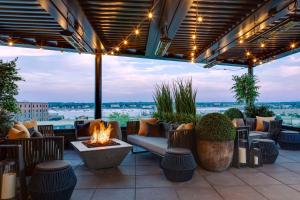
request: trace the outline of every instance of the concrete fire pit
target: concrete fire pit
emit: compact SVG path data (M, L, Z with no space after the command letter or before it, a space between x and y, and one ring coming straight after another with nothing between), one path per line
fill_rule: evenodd
M117 145L110 146L94 147L90 148L86 146L83 142L84 141L79 141L71 142L75 149L79 154L81 158L87 167L91 169L98 169L115 167L119 165L132 148L132 145L117 139L110 139L113 141L119 144Z

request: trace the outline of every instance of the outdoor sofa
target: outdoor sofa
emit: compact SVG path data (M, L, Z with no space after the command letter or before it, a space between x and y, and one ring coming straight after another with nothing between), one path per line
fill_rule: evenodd
M180 130L176 130L177 125L169 123L162 123L162 126L164 134L159 137L145 136L138 134L139 128L139 121L129 121L127 124L126 133L127 139L126 137L128 143L141 147L151 152L160 156L164 156L167 149L172 147L185 148L190 149L194 155L195 159L196 151L196 140L195 131L186 129Z

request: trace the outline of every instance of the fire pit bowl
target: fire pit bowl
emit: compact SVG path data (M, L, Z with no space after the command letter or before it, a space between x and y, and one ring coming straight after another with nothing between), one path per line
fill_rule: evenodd
M88 141L79 141L71 142L75 149L79 154L84 163L88 168L93 169L100 169L107 168L116 167L121 164L122 161L132 148L132 145L129 144L120 140L116 139L112 138L114 139L110 139L109 143L102 145L104 144L92 144Z

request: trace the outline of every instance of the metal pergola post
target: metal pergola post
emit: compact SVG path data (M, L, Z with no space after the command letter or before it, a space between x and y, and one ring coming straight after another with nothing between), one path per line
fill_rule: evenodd
M253 66L252 65L248 65L248 74L253 76Z
M96 53L95 56L95 119L101 119L102 117L102 54L100 53Z

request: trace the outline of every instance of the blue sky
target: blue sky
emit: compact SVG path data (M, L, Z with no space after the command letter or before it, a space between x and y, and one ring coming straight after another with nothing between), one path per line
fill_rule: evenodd
M109 56L103 56L103 99L105 102L116 101L152 101L152 95L155 84L163 82L170 82L175 79L180 78L188 78L192 77L194 86L198 91L197 101L202 101L206 102L213 101L234 101L233 95L230 90L232 83L232 75L246 73L245 69L222 66L218 66L211 69L205 69L199 64L193 64L189 63L125 57ZM0 46L0 59L7 61L19 57L17 65L25 82L19 82L20 93L16 98L20 101L41 101L45 102L54 101L92 102L94 98L94 56L92 55L43 50ZM259 66L254 70L260 81L259 84L261 87L259 101L300 101L300 53L288 57Z

